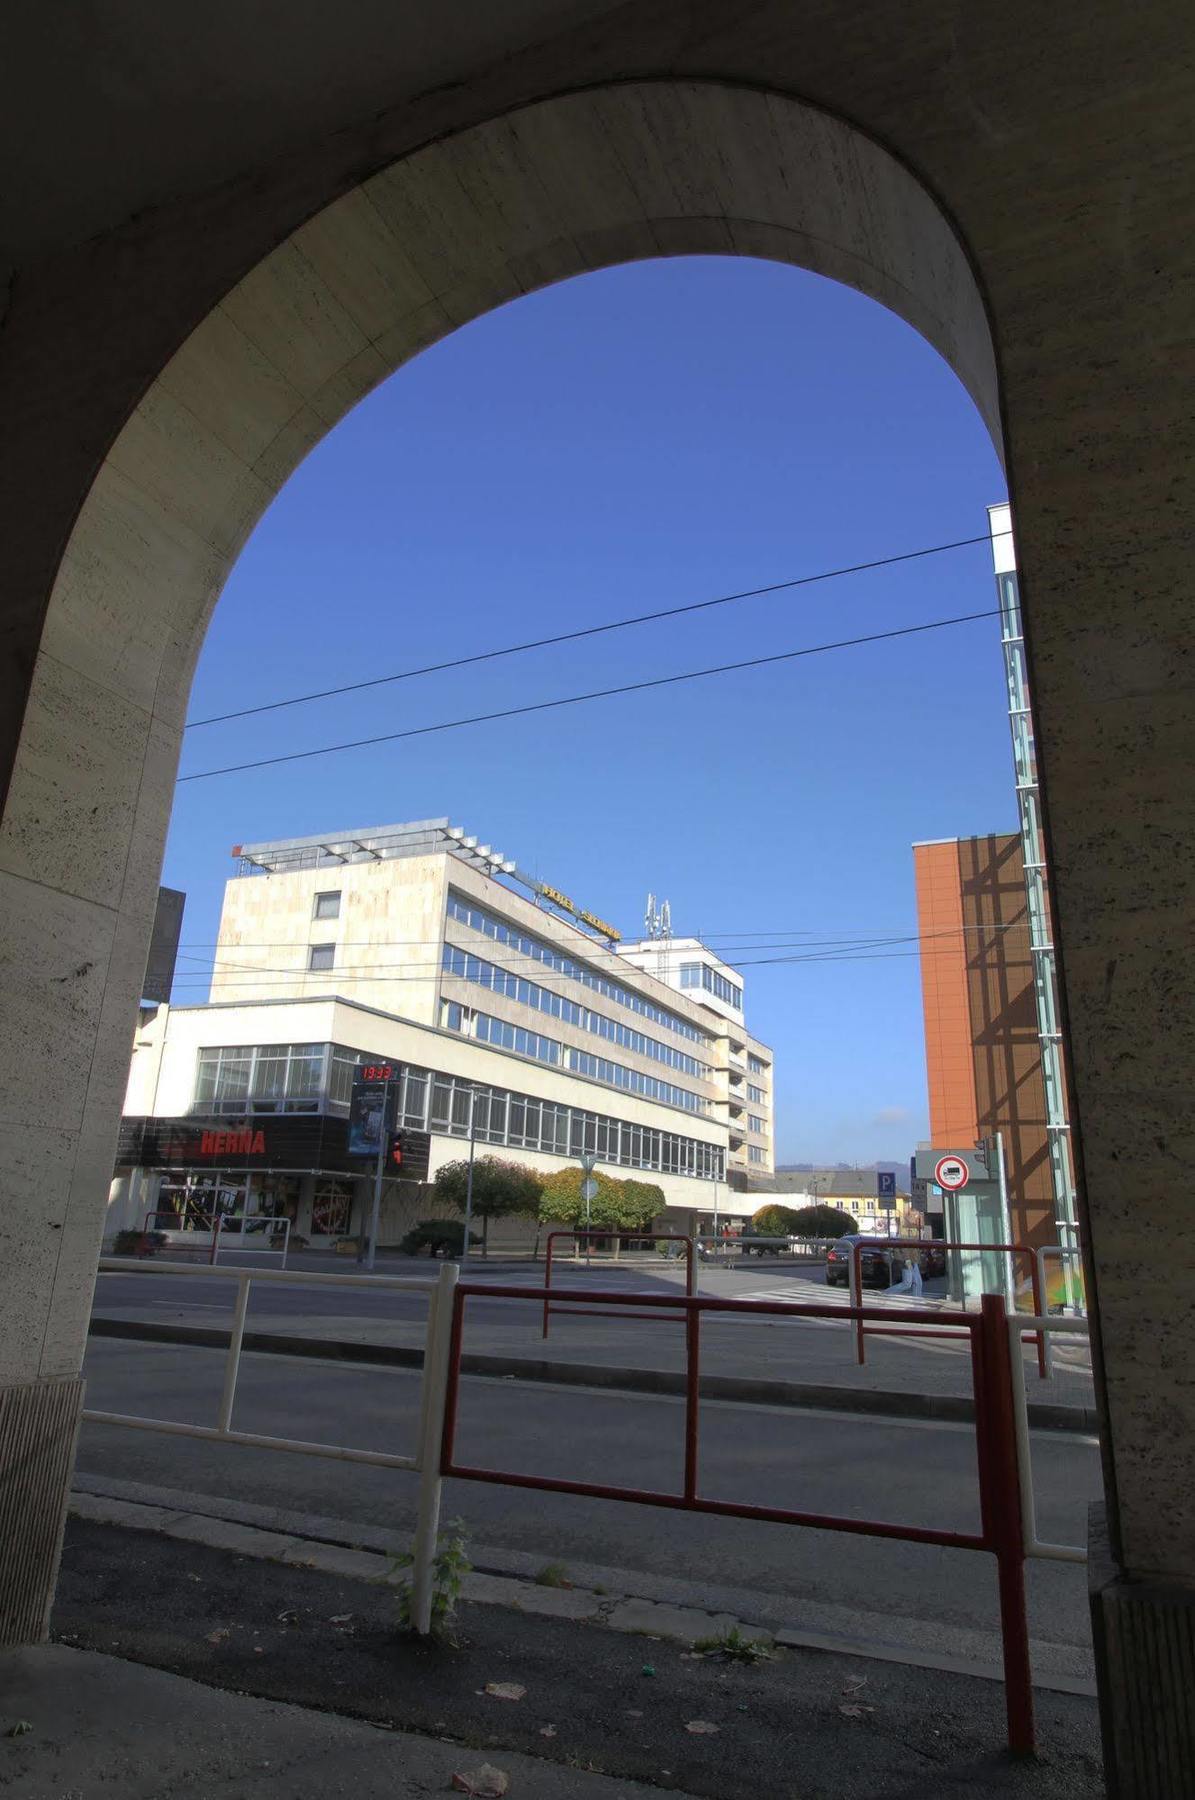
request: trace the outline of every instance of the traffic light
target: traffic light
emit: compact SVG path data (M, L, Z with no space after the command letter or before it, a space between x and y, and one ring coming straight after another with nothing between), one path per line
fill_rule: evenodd
M403 1132L396 1132L391 1135L388 1164L391 1171L400 1171L403 1165L404 1155Z

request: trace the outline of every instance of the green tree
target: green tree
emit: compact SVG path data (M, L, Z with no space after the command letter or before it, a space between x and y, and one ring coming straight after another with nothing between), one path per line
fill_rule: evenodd
M810 1238L837 1238L847 1234L857 1232L858 1226L856 1218L840 1208L826 1204L818 1204L798 1209L791 1214L792 1226L795 1235Z
M488 1254L488 1231L491 1218L514 1216L536 1217L543 1178L522 1164L487 1155L474 1160L472 1190L472 1215L482 1221L483 1257ZM444 1165L438 1170L432 1185L435 1198L443 1204L450 1205L463 1215L467 1204L469 1164L465 1158Z
M795 1222L798 1216L794 1209L775 1203L769 1203L758 1210L752 1217L749 1235L786 1237L794 1234Z
M598 1191L587 1207L581 1192L584 1174L579 1166L567 1166L546 1179L541 1192L538 1216L545 1222L583 1226L588 1218L593 1228L611 1231L645 1231L665 1206L664 1192L655 1184L615 1178L599 1171L593 1172Z

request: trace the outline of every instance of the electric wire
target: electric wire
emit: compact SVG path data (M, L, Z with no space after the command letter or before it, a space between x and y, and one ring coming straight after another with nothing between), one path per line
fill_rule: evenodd
M880 642L909 637L1000 616L998 607L976 612L739 661L558 698L377 735L195 772L178 777L178 785L383 744L610 698Z
M709 609L924 558L992 541L995 536L1012 535L1008 532L984 534L794 578L701 601L666 608L435 663L412 669L374 677L190 721L183 729L190 730L356 692L604 634L655 621Z

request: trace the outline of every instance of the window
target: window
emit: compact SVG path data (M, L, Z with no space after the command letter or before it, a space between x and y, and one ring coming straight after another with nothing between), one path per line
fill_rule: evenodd
M325 920L337 919L340 914L341 890L318 892L315 896L313 915L314 919Z
M624 1122L613 1117L410 1066L404 1069L400 1116L404 1126L469 1138L470 1092L475 1089L474 1118L476 1139L565 1156L577 1156L583 1148L594 1151L602 1162L656 1170L703 1180L725 1179L725 1154L723 1148L671 1132Z
M702 988L736 1010L742 1011L743 989L705 963L692 962L680 964L680 979L682 989Z
M748 1153L749 1159L752 1163L761 1164L765 1162L765 1153L763 1147L752 1145L748 1149Z
M710 1066L676 1046L647 1035L627 1023L617 1020L558 994L447 942L442 951L442 967L446 973L475 983L516 1002L604 1038L634 1052L701 1079L709 1078ZM461 1029L460 1021L443 1020L453 1029Z
M756 1104L762 1104L765 1099L765 1093L764 1089L756 1085L747 1083L747 1092L749 1100Z
M627 1008L708 1049L711 1041L708 1035L683 1018L657 1005L541 940L530 936L450 890L446 916L515 949L519 958L535 960Z
M748 1114L748 1123L750 1131L759 1135L764 1135L766 1128L765 1118L759 1116Z
M316 972L330 970L334 967L335 946L331 944L314 944L309 947L309 960L308 965L309 971Z
M748 1053L748 1065L749 1069L752 1073L761 1074L766 1072L768 1066L765 1061L753 1053Z
M352 1203L351 1190L347 1184L330 1180L318 1183L313 1196L311 1224L312 1236L342 1236L348 1233Z
M315 1113L325 1109L343 1114L348 1111L354 1067L372 1054L331 1045L309 1044L206 1048L199 1052L193 1111L226 1114Z

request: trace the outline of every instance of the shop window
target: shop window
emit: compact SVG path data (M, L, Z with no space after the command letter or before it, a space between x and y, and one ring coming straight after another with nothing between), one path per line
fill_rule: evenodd
M321 1182L316 1186L312 1202L312 1235L336 1237L347 1235L351 1218L352 1198L351 1190L344 1184L336 1182Z

